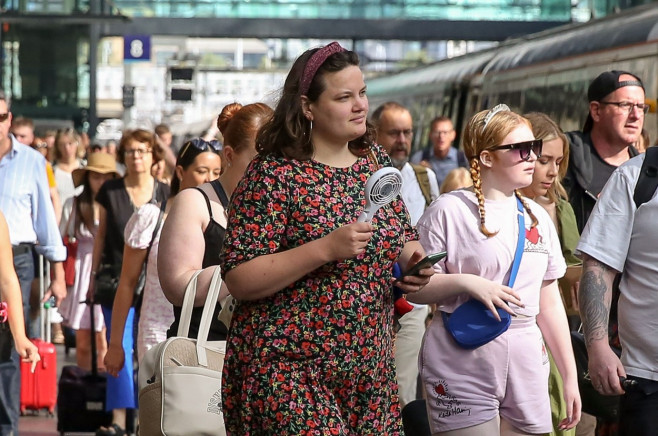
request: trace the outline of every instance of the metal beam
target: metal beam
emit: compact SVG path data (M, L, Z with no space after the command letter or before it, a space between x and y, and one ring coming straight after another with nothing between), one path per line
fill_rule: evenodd
M130 17L120 15L96 14L76 12L67 15L61 14L46 14L18 13L14 11L7 11L0 14L0 23L19 24L23 25L58 26L63 26L77 24L89 24L101 22L103 23L115 21L120 22L125 22L130 21Z
M197 37L264 38L295 38L348 39L361 40L365 39L430 40L462 40L501 41L511 37L524 35L537 32L565 24L565 22L547 21L524 22L512 21L477 21L417 20L387 19L374 20L360 19L260 19L242 18L238 19L224 18L152 18L135 17L128 21L115 20L101 24L101 36L117 36L135 34L166 35Z

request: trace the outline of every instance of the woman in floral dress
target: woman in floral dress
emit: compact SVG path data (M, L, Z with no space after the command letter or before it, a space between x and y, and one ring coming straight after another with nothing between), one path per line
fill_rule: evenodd
M333 43L322 48L308 50L297 59L286 80L282 96L271 121L261 129L256 140L258 153L233 195L224 247L224 275L229 290L238 301L229 332L223 382L223 403L228 433L244 435L276 434L398 435L402 430L392 350L393 305L392 296L392 266L398 260L405 270L424 256L401 198L380 209L370 222L355 222L365 206L364 188L367 178L381 166L390 166L390 160L380 148L372 144L372 131L366 119L369 108L357 55ZM433 269L429 268L396 284L409 293L420 290L428 281Z

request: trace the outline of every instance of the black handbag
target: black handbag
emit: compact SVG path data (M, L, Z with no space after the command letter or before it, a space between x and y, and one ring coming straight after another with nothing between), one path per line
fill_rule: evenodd
M94 303L107 307L112 308L118 287L121 270L121 266L107 265L101 265L95 277L94 291ZM161 225L166 205L166 200L162 202L156 224L147 249L145 260L142 267L141 272L134 290L133 305L139 314L141 306L146 279L146 268L150 251L154 240Z
M96 274L94 288L94 303L99 304L105 307L112 308L114 303L114 299L117 291L120 277L120 267L109 265L103 265ZM146 276L145 267L143 267L135 287L133 303L141 298L145 284Z
M95 276L94 285L94 303L110 308L112 307L118 286L120 274L120 267L109 265L101 265Z
M600 394L594 387L589 377L588 368L588 355L583 334L577 331L571 331L571 338L577 369L578 384L582 403L582 410L589 414L603 419L607 421L614 421L618 420L620 411L620 396L616 395L612 396ZM612 347L613 351L620 356L620 351Z

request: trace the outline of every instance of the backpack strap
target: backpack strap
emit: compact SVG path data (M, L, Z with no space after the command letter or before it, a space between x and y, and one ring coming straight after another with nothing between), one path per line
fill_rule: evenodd
M658 186L658 147L649 147L647 150L635 188L633 198L637 208L652 198Z
M414 164L410 164L414 171L419 184L420 188L425 199L426 207L430 205L432 201L431 194L431 187L428 174L427 168L422 165Z

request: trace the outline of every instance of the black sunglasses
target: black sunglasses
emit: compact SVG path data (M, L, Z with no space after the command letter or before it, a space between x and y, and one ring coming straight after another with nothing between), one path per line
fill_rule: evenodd
M527 141L516 143L498 146L493 147L489 149L493 151L500 150L510 149L519 151L519 155L521 160L525 161L529 160L531 156L531 152L535 152L534 153L538 159L541 156L543 144L543 139L534 139L536 140Z
M222 150L222 146L220 142L216 140L206 141L200 138L195 138L187 142L186 142L178 158L178 159L182 159L185 154L191 146L195 147L199 152L204 152L210 150L216 153L220 153Z
M9 112L5 112L7 113L0 113L0 122L3 122L7 120L9 116Z

